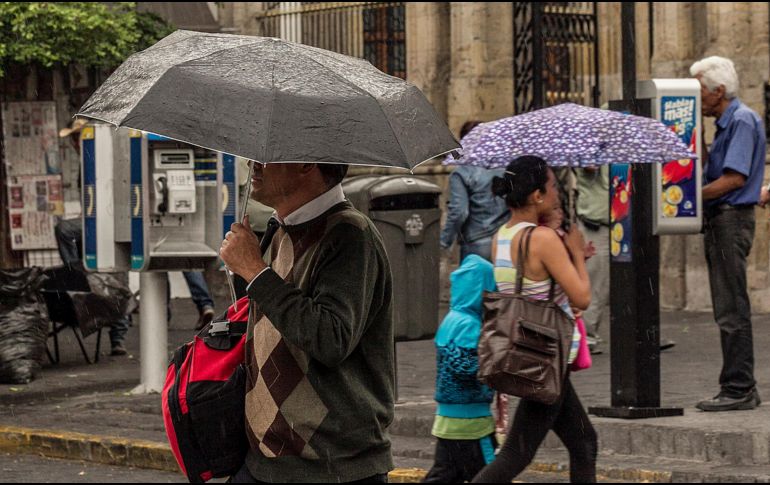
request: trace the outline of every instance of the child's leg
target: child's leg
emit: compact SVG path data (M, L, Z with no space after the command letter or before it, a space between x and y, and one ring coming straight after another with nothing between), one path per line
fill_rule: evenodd
M439 439L436 446L435 463L422 483L459 483L472 480L475 475L488 464L494 460L494 453L496 445L494 434L478 440L451 440Z
M453 446L455 442L452 440L448 440L437 438L434 461L434 465L423 480L423 483L457 483L461 477L458 473L459 469L454 461Z
M479 440L470 441L468 446L462 453L462 455L456 457L459 463L463 463L462 470L462 481L467 482L471 482L476 475L486 466L493 462L495 458L495 450L497 446L497 441L494 433Z

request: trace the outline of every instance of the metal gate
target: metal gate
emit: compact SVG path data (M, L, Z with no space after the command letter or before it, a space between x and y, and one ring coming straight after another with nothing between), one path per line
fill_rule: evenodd
M517 114L565 102L569 102L597 107L599 102L597 2L513 2L514 109Z
M264 2L265 10L256 15L261 35L281 38L289 41L301 43L368 60L376 67L386 73L404 79L406 78L406 10L404 2Z

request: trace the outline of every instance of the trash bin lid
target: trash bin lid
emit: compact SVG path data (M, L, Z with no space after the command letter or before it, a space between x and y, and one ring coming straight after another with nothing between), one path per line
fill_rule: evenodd
M378 180L384 178L382 175L362 175L344 179L342 183L343 192L344 192L346 196L354 196L366 190L367 188Z
M442 191L440 187L428 181L418 177L405 175L397 175L383 178L382 178L369 186L369 195L370 199L375 199L383 197L410 194L441 194Z

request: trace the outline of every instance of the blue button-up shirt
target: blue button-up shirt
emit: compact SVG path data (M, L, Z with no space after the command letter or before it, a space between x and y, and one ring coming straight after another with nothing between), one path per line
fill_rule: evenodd
M732 205L750 205L757 204L760 198L765 166L766 138L762 120L754 111L735 98L731 102L726 110L716 122L717 130L714 141L710 149L708 163L704 172L705 184L712 183L730 170L746 176L746 184L741 188L727 194L720 199L709 201L705 205L712 207L726 203Z

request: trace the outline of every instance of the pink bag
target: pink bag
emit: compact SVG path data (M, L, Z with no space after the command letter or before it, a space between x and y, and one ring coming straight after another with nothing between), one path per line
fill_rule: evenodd
M592 360L589 348L587 342L587 333L585 328L585 324L582 318L576 319L576 324L581 335L578 353L575 360L570 367L571 371L575 372L591 368L592 364Z

